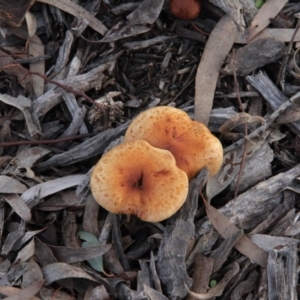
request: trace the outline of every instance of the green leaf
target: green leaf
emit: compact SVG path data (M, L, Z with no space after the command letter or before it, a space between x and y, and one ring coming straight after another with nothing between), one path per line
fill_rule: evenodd
M83 240L89 245L85 247L91 246L95 246L100 245L100 244L96 236L87 232L81 231L78 232L78 237L82 240Z
M84 248L94 246L100 245L100 243L97 238L97 237L87 232L81 231L78 232L78 237L84 241L81 246ZM99 257L94 258L87 260L87 261L91 267L95 270L99 272L104 272L103 265L103 256L99 256Z
M255 7L258 9L260 9L263 5L265 2L265 0L255 0Z

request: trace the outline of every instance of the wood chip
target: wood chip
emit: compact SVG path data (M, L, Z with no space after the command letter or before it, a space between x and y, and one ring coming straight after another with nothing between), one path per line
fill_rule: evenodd
M184 297L187 293L184 284L191 286L192 282L187 273L184 260L189 243L194 234L194 217L197 209L198 195L199 191L206 181L208 175L207 171L202 170L197 178L193 179L190 184L189 194L186 201L181 209L174 217L174 224L167 226L166 230L164 233L158 253L157 264L157 268L158 274L169 298Z
M208 217L210 221L223 238L229 238L233 234L240 230L232 223L222 214L216 209L210 205L205 201L204 202L205 206ZM250 239L243 235L235 245L234 247L240 252L262 267L267 267L268 253L263 250L253 243Z
M235 54L230 56L227 61L230 62L222 70L222 74L233 74L235 70L237 76L245 76L249 74L257 69L262 67L270 63L278 61L285 53L285 47L284 43L276 40L272 38L262 38L255 41L244 47L238 49ZM257 53L261 53L258 57Z
M269 0L259 9L257 14L251 23L251 25L248 29L248 41L249 41L256 35L260 32L270 24L270 20L276 17L277 15L288 1L289 0Z
M259 39L266 38L272 38L278 41L286 43L290 42L291 40L295 30L293 29L272 28L266 28L254 37L250 42L251 43ZM236 38L235 43L240 44L248 44L248 34L242 33L244 32L239 32ZM294 38L294 42L299 42L300 40L300 32L297 32Z
M231 220L234 224L238 225L240 229L247 229L255 227L269 215L281 201L281 197L280 192L292 183L296 177L300 175L300 165L298 165L288 171L279 174L259 183L234 199L235 200L230 201L223 207L219 211ZM207 233L211 230L211 224L210 226L206 219L204 222L199 222L197 234L200 235Z

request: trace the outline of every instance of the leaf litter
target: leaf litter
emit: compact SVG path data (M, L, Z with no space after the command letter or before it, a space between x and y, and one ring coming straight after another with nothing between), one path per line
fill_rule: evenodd
M298 20L300 8L295 1L268 0L258 10L251 0L242 1L224 0L203 1L201 14L194 20L178 20L169 12L168 1L143 0L137 3L93 0L89 1L21 0L14 6L0 0L1 35L0 90L0 169L0 299L189 299L277 299L280 294L285 299L298 299L299 205L298 201L300 169L299 134L299 78L298 43L300 39ZM166 221L158 223L146 223L134 217L112 215L96 204L88 188L91 169L104 152L120 142L129 123L139 112L158 105L170 105L184 110L192 117L206 124L221 141L224 149L223 165L217 176L210 178L204 170L190 182L189 195L181 210Z

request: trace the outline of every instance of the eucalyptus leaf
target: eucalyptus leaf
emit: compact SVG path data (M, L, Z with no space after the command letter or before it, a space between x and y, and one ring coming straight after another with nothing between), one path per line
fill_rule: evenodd
M95 235L83 231L79 231L78 233L78 237L83 240L82 245L83 248L100 245L100 243ZM103 256L100 256L95 258L89 259L87 261L93 269L99 272L104 272L103 265Z

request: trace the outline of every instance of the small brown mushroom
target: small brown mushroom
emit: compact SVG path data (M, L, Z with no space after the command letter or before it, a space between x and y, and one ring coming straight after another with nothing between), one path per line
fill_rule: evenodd
M176 162L173 156L169 151L160 149L153 147L145 141L141 140L137 140L121 144L107 152L99 161L94 168L91 177L90 184L92 193L96 201L107 210L113 213L120 214L132 214L137 216L144 221L155 222L161 221L173 215L182 205L185 202L188 191L188 179L186 174L176 166Z
M212 176L218 172L223 160L223 150L220 142L209 130L206 126L199 122L191 120L189 116L184 111L172 107L162 106L149 109L137 116L131 123L126 132L124 142L140 139L145 140L153 146L162 149L168 150L174 155L178 167L187 173L189 179L193 178L199 170L206 166Z
M185 20L191 20L196 18L199 14L201 9L201 5L199 1L200 0L170 0L169 5L170 10L173 15L178 18Z

